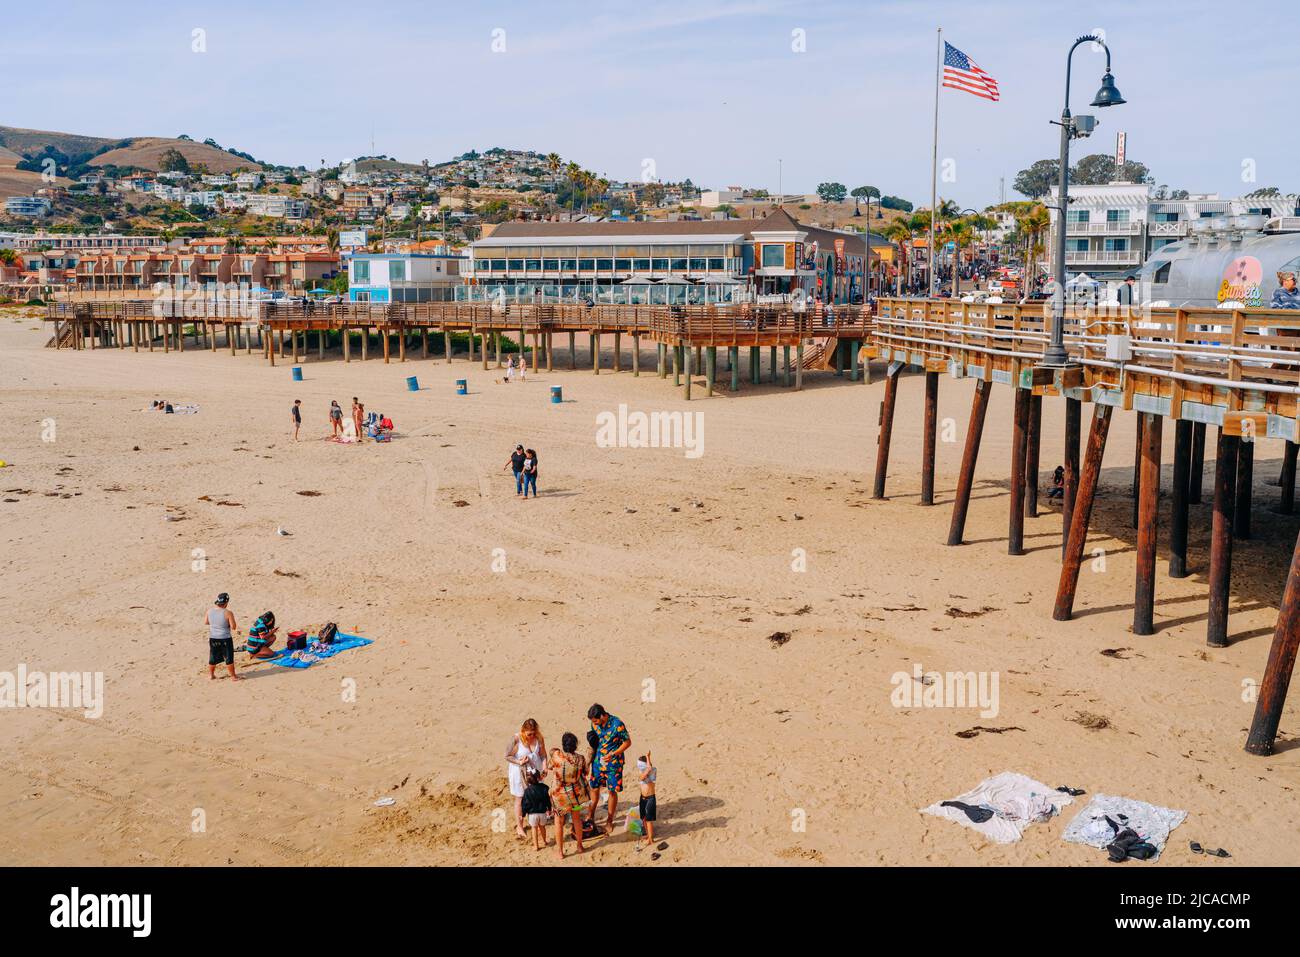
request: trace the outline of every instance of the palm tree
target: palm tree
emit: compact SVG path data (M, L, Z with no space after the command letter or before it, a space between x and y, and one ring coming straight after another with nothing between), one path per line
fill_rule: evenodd
M332 253L337 253L339 249L339 229L331 227L326 230L326 242L328 251Z
M947 241L953 242L954 246L953 271L953 299L960 299L960 275L961 253L963 246L967 246L974 240L974 232L969 221L964 219L955 219L946 223L943 233Z
M913 237L913 230L908 219L900 216L891 221L882 231L882 235L890 241L898 245L900 252L900 260L899 267L896 277L896 295L902 295L904 276L907 272L909 249L910 243Z
M583 170L576 162L570 161L565 167L565 178L571 183L571 194L570 199L571 211L575 206L576 200L575 191Z
M558 153L552 152L545 157L545 162L548 170L551 174L553 190L553 194L558 198L558 181L557 177L562 165L562 160Z
M1031 282L1035 272L1036 255L1043 250L1040 241L1050 224L1050 216L1046 207L1041 204L1036 204L1017 218L1018 225L1026 237L1025 274L1023 283L1022 298L1027 298Z

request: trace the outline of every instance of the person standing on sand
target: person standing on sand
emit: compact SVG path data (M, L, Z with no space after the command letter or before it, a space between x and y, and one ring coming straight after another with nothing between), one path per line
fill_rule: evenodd
M211 680L215 680L215 669L218 664L226 664L231 680L242 680L235 672L234 661L233 633L237 628L235 618L228 608L229 595L223 592L217 596L213 607L206 612L204 620L209 629L209 675Z
M587 759L577 752L578 740L575 734L567 732L562 735L562 749L552 749L550 757L550 766L554 776L554 783L551 789L552 806L554 811L557 843L557 859L564 860L564 833L566 816L570 817L577 853L584 852L582 820L590 800Z
M511 454L510 459L503 468L511 468L516 482L516 496L520 495L524 491L523 478L523 473L524 463L526 456L524 447L519 443Z
M332 400L330 405L329 416L331 427L331 439L342 437L343 433L341 408L336 400Z
M351 414L358 443L360 441L362 433L362 422L361 407L358 397L353 396L352 403Z
M592 704L588 711L588 718L599 737L599 766L593 769L592 781L595 788L604 787L608 792L607 814L605 832L609 836L613 831L618 802L618 793L622 791L622 778L626 751L631 747L630 735L621 719L606 712L601 704ZM589 820L594 824L599 791L593 799Z
M523 497L527 500L529 490L532 489L533 497L537 497L537 458L535 450L529 449L525 453L522 472L523 480Z
M522 801L526 787L523 768L530 765L537 773L539 778L545 775L548 765L544 741L536 719L528 718L523 722L519 731L512 738L505 753L508 769L508 780L510 792L514 799L515 820L517 837L522 838L527 836L523 828L524 820L522 809Z
M295 399L291 409L291 413L293 428L293 437L294 441L299 441L299 431L301 426L302 420L300 407L301 403L301 399Z

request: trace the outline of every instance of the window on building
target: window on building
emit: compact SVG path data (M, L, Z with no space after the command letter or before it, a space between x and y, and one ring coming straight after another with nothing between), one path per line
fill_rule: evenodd
M785 266L785 249L784 245L776 244L766 244L762 246L761 259L761 266L765 268L768 267L775 267L780 268Z
M1068 209L1066 219L1069 224L1088 224L1090 216L1090 211L1086 209Z
M1070 252L1087 252L1089 249L1089 241L1086 239L1067 239L1065 249Z
M406 265L405 261L399 260L394 260L389 262L389 278L391 282L406 281Z
M1153 252L1178 240L1171 238L1156 238L1151 241L1151 251Z
M614 261L615 271L624 272L630 272L632 268L632 260L629 258L619 258Z
M509 271L514 272L521 272L524 268L524 259L508 259L509 267Z
M540 271L542 260L540 259L526 259L524 262L524 267L526 271Z
M650 271L651 267L651 260L648 258L636 258L634 261L634 267L635 271L642 272Z
M614 267L614 260L607 258L600 258L596 260L596 270L607 272L612 271Z
M1104 249L1107 251L1128 251L1128 238L1107 238L1104 242Z
M725 258L715 257L710 257L708 260L710 271L724 271L726 267L725 264Z
M671 267L672 271L683 272L688 269L688 258L673 258L671 261Z
M355 284L362 284L369 283L370 277L369 261L361 260L354 260L352 264L353 276L351 281Z
M579 269L586 272L594 271L596 267L596 260L593 258L585 258L578 261Z
M1176 222L1180 221L1180 213L1176 212L1161 212L1154 212L1151 217L1153 222Z
M558 271L560 267L558 259L543 259L543 269L547 271Z
M1130 211L1126 209L1107 209L1107 223L1128 223L1130 220Z
M670 260L666 258L654 258L652 261L652 266L653 270L659 272L668 271L670 267Z
M707 269L707 258L690 258L689 263L689 270L693 272L701 272Z

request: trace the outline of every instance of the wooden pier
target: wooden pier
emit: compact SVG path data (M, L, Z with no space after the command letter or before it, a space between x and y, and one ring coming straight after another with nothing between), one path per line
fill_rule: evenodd
M1217 426L1209 579L1207 644L1227 646L1232 542L1250 535L1253 451L1256 438L1285 439L1282 513L1293 511L1300 383L1300 312L1251 309L1071 309L1064 318L1064 341L1071 360L1065 367L1048 367L1041 361L1053 329L1049 303L995 304L913 299L880 299L866 353L888 361L879 432L873 496L884 498L893 418L898 404L898 375L906 365L925 371L921 504L933 503L934 439L939 375L975 380L974 394L947 544L961 545L991 387L1001 384L1015 390L1008 532L1008 554L1023 555L1024 517L1035 515L1042 398L1058 398L1066 402L1064 440L1063 561L1052 614L1057 621L1070 620L1111 420L1120 411L1138 415L1137 463L1134 478L1137 553L1133 633L1153 634L1163 422L1172 419L1175 438L1169 538L1171 577L1187 577L1188 504L1200 501L1207 425ZM1300 640L1300 538L1295 548L1245 750L1255 754L1271 754ZM1080 462L1082 403L1093 405L1092 422Z
M555 369L555 336L568 334L568 367L577 370L576 336L587 336L592 372L601 373L600 338L614 336L614 371L623 370L622 337L631 337L632 374L639 375L643 339L656 344L657 374L664 379L670 372L689 400L692 378L703 371L709 395L715 390L718 348L728 350L732 392L739 389L740 350L748 347L751 382L761 382L761 349L769 349L769 379L801 389L805 370L834 368L855 381L867 370L859 362L860 349L871 339L871 312L859 306L806 307L745 304L713 306L588 306L576 304L413 303L385 305L347 303L278 305L274 303L178 302L173 316L155 300L100 300L49 304L45 320L54 325L53 348L98 348L184 350L187 329L193 348L228 349L232 355L257 351L273 366L278 357L297 363L308 360L313 333L318 358L325 358L327 340L338 334L343 361L368 360L371 337L378 335L384 361L407 361L411 344L418 340L421 358L429 358L429 336L442 336L444 357L451 362L454 337L465 340L468 360L490 367L489 353L495 351L495 365L501 366L504 340L513 338L522 353L529 352L533 371ZM778 372L777 349L783 352L784 372Z

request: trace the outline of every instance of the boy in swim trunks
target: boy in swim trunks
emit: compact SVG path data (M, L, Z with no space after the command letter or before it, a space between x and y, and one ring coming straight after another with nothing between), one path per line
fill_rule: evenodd
M651 754L648 750L646 754L637 758L637 766L640 788L639 814L644 831L643 844L648 845L654 843L654 823L657 817L656 794L656 786L657 770L653 764Z

